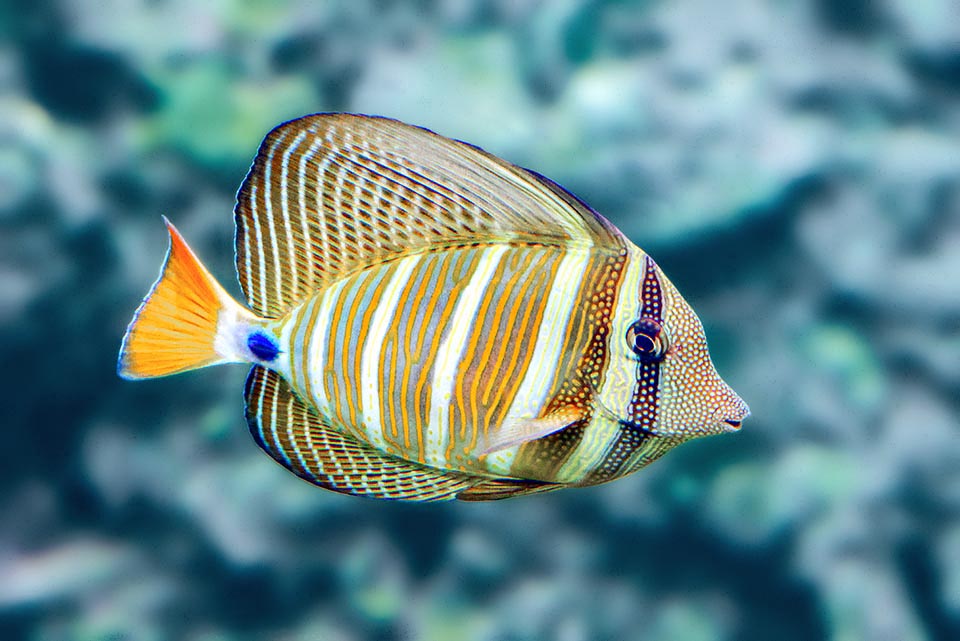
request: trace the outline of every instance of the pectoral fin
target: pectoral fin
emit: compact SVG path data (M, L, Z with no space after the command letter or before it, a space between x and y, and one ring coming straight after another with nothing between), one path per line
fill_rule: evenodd
M481 446L480 454L484 455L499 451L534 440L539 439L561 430L585 417L584 411L579 408L568 406L554 411L544 416L536 418L521 418L509 419L491 434Z

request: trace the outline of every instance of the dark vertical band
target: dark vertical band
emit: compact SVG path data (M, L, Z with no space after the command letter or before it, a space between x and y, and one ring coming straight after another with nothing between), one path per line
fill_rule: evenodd
M642 426L642 430L653 430L657 417L657 393L659 386L659 363L655 361L649 362L640 361L637 368L637 382L629 410L629 421ZM641 290L641 318L650 319L662 324L663 320L663 295L655 263L648 255L645 259L645 273Z
M637 450L642 447L656 425L659 381L659 363L638 361L636 375L636 383L628 410L627 420L638 427L623 424L617 437L609 447L601 465L585 477L583 484L587 485L602 483L618 477L625 473ZM663 301L662 290L654 261L648 255L645 259L644 275L641 288L641 309L640 318L647 318L662 323L663 313ZM627 291L621 295L630 295Z

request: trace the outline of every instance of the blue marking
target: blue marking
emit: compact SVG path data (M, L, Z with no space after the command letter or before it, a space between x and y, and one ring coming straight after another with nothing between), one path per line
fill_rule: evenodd
M255 357L261 361L268 362L274 361L279 353L279 349L272 339L259 329L248 336L247 343L248 348Z

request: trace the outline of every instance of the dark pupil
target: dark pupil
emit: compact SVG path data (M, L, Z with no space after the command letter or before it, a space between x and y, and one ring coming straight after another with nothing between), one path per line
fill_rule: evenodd
M653 337L641 333L637 333L634 342L634 349L639 353L651 353L655 348L655 342Z

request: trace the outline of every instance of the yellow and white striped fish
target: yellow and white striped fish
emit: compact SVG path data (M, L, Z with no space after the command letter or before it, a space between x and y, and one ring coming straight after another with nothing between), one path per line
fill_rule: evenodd
M591 208L553 182L469 145L387 118L321 113L282 124L267 135L239 192L235 211L237 272L249 309L234 301L210 275L169 221L170 247L161 276L139 308L123 339L118 368L123 378L152 378L230 361L255 364L246 383L246 417L256 442L283 466L312 483L341 493L405 500L495 499L571 486L593 485L629 474L692 437L737 430L750 411L715 371L699 319L652 259Z

